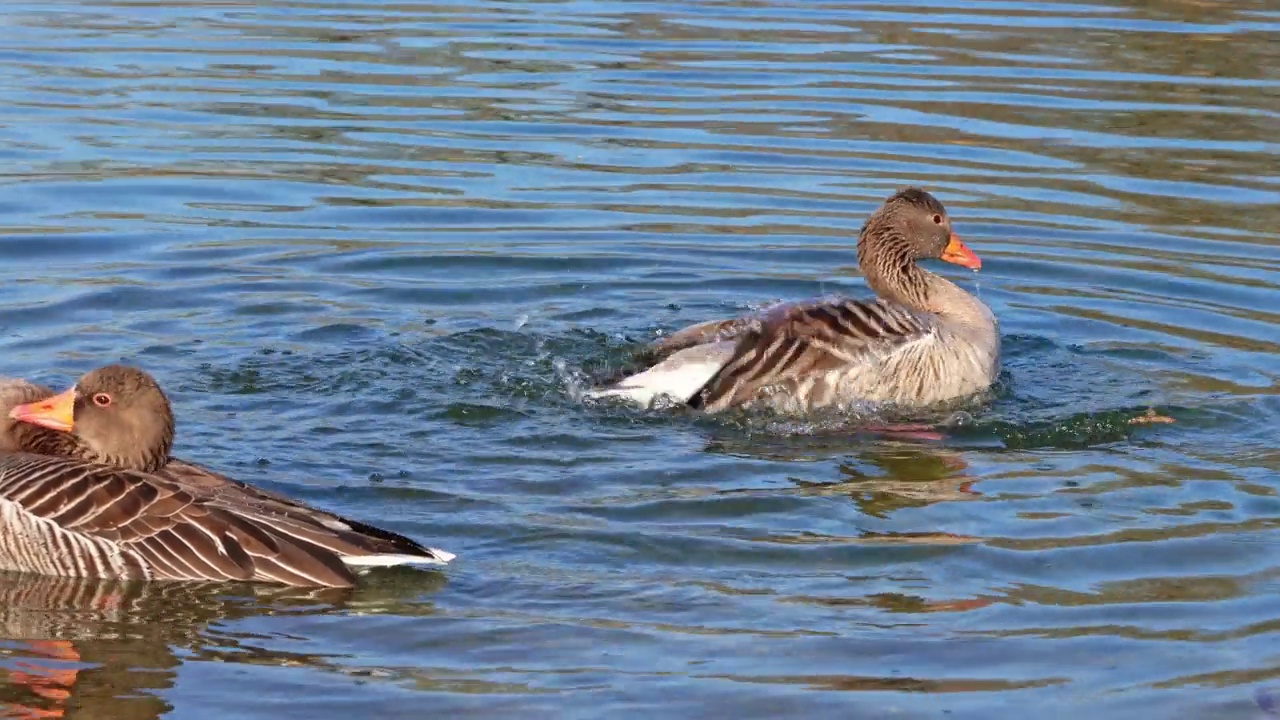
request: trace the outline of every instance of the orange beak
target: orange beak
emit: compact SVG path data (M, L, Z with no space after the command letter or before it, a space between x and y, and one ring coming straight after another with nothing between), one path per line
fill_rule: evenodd
M976 271L981 268L981 261L955 234L951 232L949 241L942 254L940 259Z
M76 397L75 387L41 401L19 405L10 410L9 417L20 422L25 422L58 431L71 432L74 427L74 409Z

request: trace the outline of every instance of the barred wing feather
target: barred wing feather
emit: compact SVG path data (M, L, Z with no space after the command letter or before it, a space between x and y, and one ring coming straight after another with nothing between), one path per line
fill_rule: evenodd
M782 307L764 316L740 334L732 357L690 403L713 412L752 401L773 388L782 388L791 394L832 393L836 388L826 386L840 381L840 370L852 373L876 357L889 354L912 342L929 336L935 329L931 320L904 307L879 300L845 299ZM806 382L811 383L809 388L799 387Z
M68 576L146 578L225 581L236 580L272 581L290 585L349 586L355 581L349 564L393 564L389 562L344 562L344 553L375 557L387 554L423 562L446 563L453 555L423 547L406 538L318 511L176 460L154 475L67 458L4 452L0 456L0 522L9 525L0 536L0 565L7 569Z

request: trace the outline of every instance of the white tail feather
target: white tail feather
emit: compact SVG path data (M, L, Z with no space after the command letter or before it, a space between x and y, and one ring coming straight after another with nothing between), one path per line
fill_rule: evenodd
M435 548L427 548L435 557L401 554L379 554L359 556L342 556L343 563L351 567L386 567L402 565L445 565L456 558L455 554Z
M658 399L665 396L678 403L687 403L717 373L732 356L735 345L733 341L722 341L687 348L677 352L647 370L628 377L608 387L587 391L584 395L589 398L621 398L650 407Z

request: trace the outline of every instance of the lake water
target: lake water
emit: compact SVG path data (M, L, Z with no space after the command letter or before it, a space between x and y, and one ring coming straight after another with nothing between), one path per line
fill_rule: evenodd
M380 571L354 591L158 586L0 577L0 698L10 717L157 718L549 717L1264 718L1280 714L1280 329L1280 11L1264 0L1037 2L622 1L399 3L347 0L6 3L0 19L0 372L64 385L86 369L120 359L146 367L168 388L179 418L177 455L459 553L446 572ZM1002 323L1006 370L995 400L947 423L941 442L870 436L837 426L586 406L575 399L586 378L623 364L656 333L780 300L864 289L852 237L880 200L907 183L935 191L984 265L980 275L944 268L989 303ZM1177 419L1174 425L1130 425L1148 407Z

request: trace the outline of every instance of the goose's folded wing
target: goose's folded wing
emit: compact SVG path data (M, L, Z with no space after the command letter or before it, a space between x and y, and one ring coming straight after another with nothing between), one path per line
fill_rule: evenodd
M765 389L797 383L808 377L819 377L828 372L856 367L929 335L935 329L929 319L901 306L878 300L859 300L846 299L783 307L766 315L741 332L732 357L691 402L712 412L752 401Z
M69 564L90 563L101 569L124 558L145 562L155 576L191 580L273 580L293 585L349 586L354 580L350 571L333 553L319 553L274 528L194 495L172 480L155 475L59 457L0 453L0 500L17 505L22 512L55 528L54 534L62 538L85 537L98 542L53 541L49 551L96 554L106 544L119 554L116 558L94 557L68 558Z
M258 488L179 459L172 459L157 473L160 477L172 479L211 507L226 510L291 539L292 543L326 555L333 554L349 565L446 564L455 557L452 553L425 546L404 536L302 504L285 496Z

